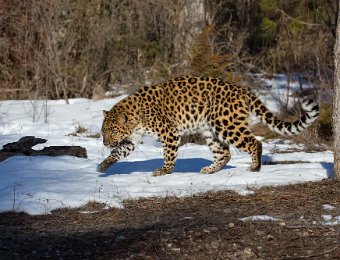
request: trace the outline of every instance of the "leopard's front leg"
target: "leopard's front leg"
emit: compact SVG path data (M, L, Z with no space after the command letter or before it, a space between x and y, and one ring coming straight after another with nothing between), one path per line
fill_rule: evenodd
M112 150L110 155L99 165L98 170L101 172L105 172L112 164L129 155L135 148L135 144L129 141L124 141L124 142L120 144Z
M170 137L166 138L163 140L164 156L164 162L162 168L158 169L153 172L152 176L161 176L167 174L172 174L175 164L177 158L179 143L180 145L180 139L179 135L175 134L171 134Z

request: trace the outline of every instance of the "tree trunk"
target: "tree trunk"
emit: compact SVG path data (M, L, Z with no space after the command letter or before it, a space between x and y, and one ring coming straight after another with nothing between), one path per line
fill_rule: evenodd
M190 1L179 2L179 8L177 18L177 30L174 41L175 48L175 56L178 61L183 61L187 57L191 55L191 50L192 44L197 34L201 32L204 27L205 23L205 9L204 0L188 0Z
M340 179L340 12L338 12L337 24L336 35L336 41L334 51L335 72L334 73L334 83L333 116L333 122L334 144L334 172L335 178ZM340 5L337 7L340 8Z

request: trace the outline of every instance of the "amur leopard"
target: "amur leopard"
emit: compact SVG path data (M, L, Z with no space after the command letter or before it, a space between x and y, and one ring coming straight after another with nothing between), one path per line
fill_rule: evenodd
M247 90L217 78L207 77L182 76L177 77L158 85L142 87L136 92L118 103L109 111L103 111L104 117L102 128L103 142L106 147L112 148L112 152L99 166L99 171L103 172L109 168L112 164L125 157L133 150L140 141L140 136L144 134L154 135L162 142L164 149L164 162L162 168L155 170L152 176L158 176L172 173L174 168L182 133L191 132L201 132L213 154L214 160L212 164L201 169L201 173L209 174L217 172L227 164L231 157L229 149L230 144L241 150L250 153L252 160L250 171L259 171L261 167L262 145L252 134L248 125L248 118L250 113L254 114L273 131L280 134L289 136L299 134L315 121L319 114L319 106L312 100L305 99L302 103L302 107L305 113L301 118L293 122L285 122L280 120L268 110L255 94Z

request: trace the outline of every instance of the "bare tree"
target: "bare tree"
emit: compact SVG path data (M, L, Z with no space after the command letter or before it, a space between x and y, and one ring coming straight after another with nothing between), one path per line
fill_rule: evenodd
M340 12L338 12L336 35L336 41L334 51L335 72L334 75L334 89L333 110L333 121L334 143L334 173L336 178L340 179ZM338 8L340 9L340 4Z

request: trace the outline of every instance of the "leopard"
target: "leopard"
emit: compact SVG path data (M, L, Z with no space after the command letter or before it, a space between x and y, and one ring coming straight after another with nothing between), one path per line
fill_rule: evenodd
M218 78L206 76L187 76L175 77L163 83L143 86L133 94L129 95L112 107L110 111L103 110L104 117L101 130L103 138L103 145L112 150L111 154L99 164L98 170L103 173L116 162L129 155L141 141L142 135L151 135L157 138L163 144L163 155L164 159L162 167L153 171L152 176L160 176L173 173L182 136L186 134L199 133L205 140L213 155L213 160L211 164L202 168L199 173L206 174L216 173L224 168L231 158L230 145L251 155L251 162L249 170L254 172L260 171L262 162L262 144L251 131L249 124L249 118L252 113L272 131L284 136L293 136L301 133L319 117L319 107L314 98L301 98L302 114L296 121L281 120L268 109L255 94L248 89Z

